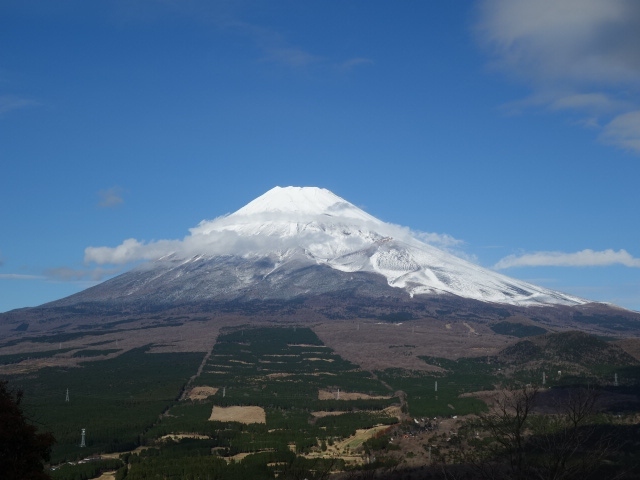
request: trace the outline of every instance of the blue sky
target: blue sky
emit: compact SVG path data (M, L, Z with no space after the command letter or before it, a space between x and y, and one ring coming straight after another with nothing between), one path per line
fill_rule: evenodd
M85 259L86 247L116 247L131 237L143 242L182 238L202 220L233 212L275 185L319 186L327 188L382 220L432 234L436 242L501 273L573 294L640 311L640 4L634 0L503 0L404 2L356 1L228 1L168 0L60 1L4 0L0 10L0 311L41 304L74 293L129 268L132 264L98 264Z

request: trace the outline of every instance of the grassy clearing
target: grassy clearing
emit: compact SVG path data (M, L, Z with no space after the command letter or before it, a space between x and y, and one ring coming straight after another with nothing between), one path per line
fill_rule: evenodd
M214 406L209 419L210 421L229 422L237 422L245 424L250 424L257 423L266 424L266 417L264 409L262 407L252 406L240 406L224 407Z

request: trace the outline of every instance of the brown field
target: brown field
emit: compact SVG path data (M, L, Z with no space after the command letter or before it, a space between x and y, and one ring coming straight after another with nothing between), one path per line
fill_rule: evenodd
M316 418L321 418L329 416L336 416L348 413L347 411L317 411L315 412L311 412L311 415Z
M191 389L186 398L190 400L203 400L207 398L216 394L220 389L207 386L196 386Z
M278 372L277 373L273 373L269 374L266 375L267 378L282 378L287 377L292 375L294 375L290 373Z
M96 478L95 480L115 480L115 476L116 472L114 471L109 471L107 472L103 472L101 476Z
M439 369L424 362L418 356L432 356L456 359L460 357L493 355L515 341L493 333L488 326L468 322L468 327L461 321L444 321L428 318L424 318L413 322L398 324L372 322L367 320L338 322L319 322L311 327L321 340L337 354L367 370L383 370L389 368L400 368L425 371L438 371Z
M399 406L391 406L379 411L374 411L371 413L385 414L391 417L395 417L400 420L403 415ZM316 411L311 413L311 415L316 418L320 418L330 416L336 416L348 413L350 413L346 411Z
M175 441L176 440L185 439L183 438L200 439L206 439L211 438L207 436L195 433L184 433L182 434L171 434L165 435L160 438L162 440L170 439Z
M384 409L383 412L390 416L395 417L400 421L405 415L403 414L400 406L391 406Z
M390 426L386 425L378 426L368 429L360 429L356 430L356 434L352 436L340 441L335 444L339 450L344 450L348 448L351 452L352 451L360 447L367 440L375 436L377 433L390 428Z
M339 391L339 399L341 400L380 399L388 399L393 398L390 396L373 396L362 393L352 392L347 392ZM338 398L338 392L336 392L325 390L318 390L318 400L332 400Z
M638 360L640 360L640 338L628 338L626 339L622 339L615 342L617 344L622 348L629 354Z
M228 422L232 421L246 424L257 423L262 423L266 424L266 415L264 410L262 407L254 406L248 406L244 407L240 406L223 407L215 406L213 409L209 421L215 421Z
M380 432L390 428L390 426L378 426L368 429L360 429L352 436L335 443L334 445L328 447L326 451L322 452L318 451L302 455L307 458L339 458L343 460L349 465L360 465L364 463L364 457L359 449L365 441L373 437ZM291 443L290 448L295 451L295 445Z

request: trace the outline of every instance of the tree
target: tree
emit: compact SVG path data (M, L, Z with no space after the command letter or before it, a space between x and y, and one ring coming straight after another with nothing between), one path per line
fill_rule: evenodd
M488 434L490 441L484 450L476 451L470 462L482 477L491 479L506 478L517 480L530 479L528 469L528 453L527 444L530 417L538 391L536 387L524 387L520 389L503 390L495 399L494 405L490 412L481 416L481 425Z
M598 406L599 394L597 390L590 388L569 388L563 397L555 402L555 414L540 416L529 442L531 451L536 455L536 462L530 465L530 470L534 478L559 480L599 478L598 468L607 457L616 451L616 443L612 435L605 433L595 421ZM625 472L618 472L618 476L623 476Z
M51 433L38 433L37 428L29 423L22 409L21 405L23 394L21 390L14 392L10 390L6 381L0 381L0 478L7 480L22 480L26 479L45 480L52 478L45 472L44 463L50 459L51 447L56 441Z
M570 388L560 392L559 399L554 402L551 413L542 414L534 410L540 393L536 387L524 387L519 389L504 390L496 396L490 412L481 415L480 420L467 429L467 433L475 432L476 436L456 439L451 457L459 466L442 465L444 477L449 479L464 478L478 478L496 480L522 480L526 479L559 480L601 478L600 469L608 457L615 453L615 442L611 435L606 433L596 421L598 392L591 388ZM618 472L616 478L622 478L625 472Z

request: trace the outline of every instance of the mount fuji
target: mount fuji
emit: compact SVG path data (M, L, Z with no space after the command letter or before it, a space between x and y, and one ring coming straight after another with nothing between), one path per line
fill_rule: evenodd
M548 328L574 328L611 334L625 334L640 331L640 314L606 304L593 302L511 278L481 267L424 242L410 229L381 221L328 190L314 187L275 187L233 213L199 223L182 241L163 241L144 244L130 238L117 247L89 247L84 259L101 263L115 263L133 258L147 258L151 260L120 275L71 296L33 308L16 310L0 315L10 325L29 325L29 330L61 328L71 319L105 322L116 317L140 314L172 318L176 315L231 315L235 318L284 319L311 321L350 319L378 319L389 321L420 319L473 322L487 326L510 319L543 325Z
M586 300L537 286L502 275L469 262L421 241L409 229L383 222L326 189L311 187L275 187L232 214L210 221L202 221L175 250L151 262L80 293L53 303L58 306L89 302L148 302L154 304L181 304L205 301L285 299L337 292L357 287L360 294L373 296L390 295L411 298L427 296L452 296L497 304L520 306L560 305L571 306L587 304Z

